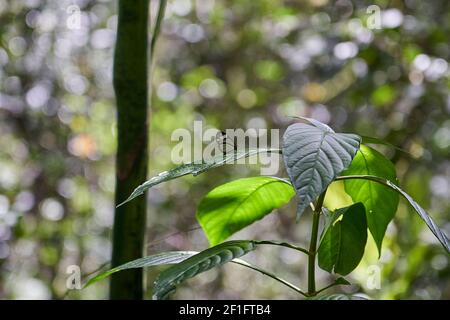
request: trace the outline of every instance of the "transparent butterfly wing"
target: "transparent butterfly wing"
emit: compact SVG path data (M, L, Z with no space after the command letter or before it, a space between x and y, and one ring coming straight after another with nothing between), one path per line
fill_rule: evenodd
M230 153L236 151L236 147L232 139L223 132L219 131L216 135L216 142L220 151L225 154Z

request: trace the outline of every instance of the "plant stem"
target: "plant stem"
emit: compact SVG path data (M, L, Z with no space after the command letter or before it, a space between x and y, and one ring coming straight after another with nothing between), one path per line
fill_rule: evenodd
M320 195L316 203L315 208L313 212L313 219L311 235L309 251L308 262L308 296L316 296L315 273L315 266L316 252L319 224L320 220L320 216L326 192L326 188Z
M147 153L148 139L148 123L147 119L148 101L147 61L148 49L148 0L138 0L134 1L118 0L118 19L117 36L114 59L113 81L117 107L117 128L118 143L116 159L116 176L115 203L118 204L124 201L137 185L146 180L148 157ZM143 197L125 206L120 207L115 210L113 233L112 267L140 258L143 253L146 223L146 199ZM143 269L134 269L112 275L110 283L110 299L143 299Z
M299 288L291 283L277 276L272 273L255 266L243 260L239 259L235 259L230 262L244 266L259 272L283 284L287 286L303 296L308 297L308 295Z
M264 245L268 245L281 246L295 250L306 254L309 255L309 251L301 247L290 244L289 243L272 241L267 240L263 240L261 241L254 241L255 243Z

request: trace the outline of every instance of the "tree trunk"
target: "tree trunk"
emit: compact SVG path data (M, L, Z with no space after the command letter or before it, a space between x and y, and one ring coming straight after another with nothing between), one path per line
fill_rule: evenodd
M148 71L148 0L118 0L118 18L117 37L115 50L113 82L116 97L117 109L118 145L116 160L116 178L115 201L116 205L125 200L137 186L147 178L148 148L148 121L147 117L148 103L148 83L147 79ZM115 210L113 233L112 267L142 257L145 239L146 217L146 197L140 197ZM143 299L143 269L138 268L116 273L111 276L110 289L110 299Z

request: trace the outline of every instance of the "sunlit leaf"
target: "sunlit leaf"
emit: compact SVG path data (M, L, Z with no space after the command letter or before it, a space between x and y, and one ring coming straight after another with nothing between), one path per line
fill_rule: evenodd
M377 245L379 253L381 253L382 242L388 225L396 213L399 200L398 194L393 190L387 188L375 182L367 180L344 180L345 191L350 195L354 202L362 202L366 208L367 222L368 227ZM379 152L365 145L361 145L360 149L351 164L349 168L342 173L344 175L375 175L391 181L397 181L395 169L393 164Z
M280 207L288 203L295 194L295 192L291 184L286 181L278 178L261 176L236 180L217 187L207 194L200 203L197 213L197 219L202 227L211 245L215 245L223 241L236 232L269 214L272 210Z

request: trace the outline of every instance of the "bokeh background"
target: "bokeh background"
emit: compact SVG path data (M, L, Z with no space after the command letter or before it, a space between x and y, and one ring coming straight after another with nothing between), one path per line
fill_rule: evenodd
M178 128L190 128L196 119L218 128L286 128L294 115L312 117L329 124L337 130L379 137L407 151L403 153L389 147L381 149L395 163L401 186L425 208L450 235L450 72L448 66L450 55L450 3L446 0L373 0L369 1L331 0L169 0L155 59L150 136L150 176L171 167L171 133ZM109 281L102 281L85 290L66 290L67 266L79 265L84 277L104 266L110 260L113 213L114 159L116 143L114 94L112 88L112 61L117 16L115 0L0 0L0 299L106 299ZM416 215L402 201L395 219L389 226L380 261L372 241L359 268L349 277L355 284L344 292L359 292L376 299L450 299L450 258ZM149 254L165 250L200 250L209 246L195 219L196 204L211 188L235 178L259 174L258 166L227 166L196 177L187 177L155 187L147 194L149 206L147 249ZM212 299L296 299L300 297L288 288L240 266L228 265L192 279L178 289L174 298ZM295 207L293 203L237 234L235 238L280 239L305 245L309 236L308 226L310 215L306 214L298 224L294 223ZM306 259L292 250L267 247L249 255L249 260L304 287ZM381 28L368 28L372 5L380 7ZM319 288L331 280L327 274L319 272ZM380 288L368 283L380 271ZM158 270L148 270L149 296L152 280ZM156 13L157 1L151 0L152 18ZM80 14L79 27L73 28L75 15Z

